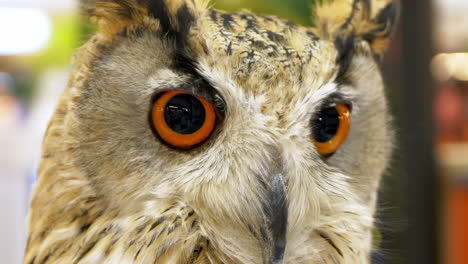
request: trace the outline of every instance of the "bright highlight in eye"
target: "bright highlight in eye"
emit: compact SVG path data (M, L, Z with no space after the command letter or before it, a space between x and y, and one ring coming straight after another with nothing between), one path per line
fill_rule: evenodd
M319 153L325 156L333 154L344 142L349 132L351 123L350 116L350 107L344 104L337 104L336 106L324 108L319 112L317 117L312 121L313 141Z
M161 140L166 143L176 148L187 149L195 146L203 142L210 136L214 129L216 121L216 112L214 107L211 103L204 99L185 92L177 91L169 91L160 95L158 99L154 102L151 119L153 127Z
M39 9L27 8L14 8L0 7L0 55L14 55L27 54L39 51L46 46L52 31L51 21L46 12Z

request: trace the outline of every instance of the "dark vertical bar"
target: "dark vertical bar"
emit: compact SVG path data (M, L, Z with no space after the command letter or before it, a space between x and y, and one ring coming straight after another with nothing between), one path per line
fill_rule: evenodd
M403 156L403 177L406 206L405 210L409 222L403 238L407 259L406 263L417 264L421 263L428 264L440 262L439 258L440 254L438 244L439 230L438 199L439 195L437 175L434 160L434 146L433 133L434 129L433 116L433 85L429 65L433 54L432 43L432 0L402 0L402 56L403 76L401 89L401 122L402 128L399 133L401 146L400 150Z

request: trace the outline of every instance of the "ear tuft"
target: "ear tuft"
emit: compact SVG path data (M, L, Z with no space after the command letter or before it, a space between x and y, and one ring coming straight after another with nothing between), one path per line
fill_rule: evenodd
M389 39L397 17L397 4L395 0L323 0L315 6L314 20L316 33L320 36L327 39L348 38L360 39L368 42L372 50L377 57L381 57L387 47Z
M116 20L127 21L136 19L144 15L145 11L141 5L139 5L137 1L127 0L112 0L114 1L106 0L81 0L80 2L82 11L89 17L98 21L103 20Z
M99 24L112 27L128 24L137 24L149 18L159 21L160 30L166 33L184 33L192 23L207 7L209 1L203 0L80 0L81 7L85 14Z

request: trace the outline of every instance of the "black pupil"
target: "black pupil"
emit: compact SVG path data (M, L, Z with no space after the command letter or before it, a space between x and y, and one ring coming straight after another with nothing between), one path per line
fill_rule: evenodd
M312 124L313 132L315 140L322 143L330 141L336 134L338 130L340 122L339 114L335 106L328 108L322 109L319 113L318 117L314 120Z
M191 95L185 94L178 94L171 98L166 104L164 113L165 121L170 128L174 131L180 134L191 134L199 130L202 126L205 120L205 110L201 102L195 97Z

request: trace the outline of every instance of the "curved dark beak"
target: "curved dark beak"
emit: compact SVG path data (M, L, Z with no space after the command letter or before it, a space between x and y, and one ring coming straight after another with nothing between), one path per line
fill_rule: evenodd
M282 174L273 175L272 179L269 205L266 211L267 216L269 216L270 221L270 229L272 237L272 250L271 263L275 264L279 264L283 263L284 254L286 245L287 224L288 218L288 207L287 198L283 176Z

